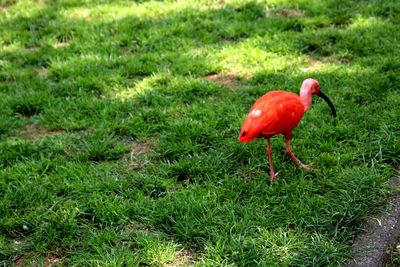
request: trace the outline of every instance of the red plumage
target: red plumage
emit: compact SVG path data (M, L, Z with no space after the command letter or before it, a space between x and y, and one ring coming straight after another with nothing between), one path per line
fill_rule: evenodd
M250 110L243 124L240 134L239 140L242 142L248 142L258 137L265 136L269 136L277 134L283 134L290 133L299 123L304 113L304 107L300 99L299 95L289 92L282 91L272 91L267 93L257 100Z
M244 142L248 142L258 138L265 137L267 140L267 152L269 160L271 181L277 177L278 173L274 173L273 169L272 152L270 141L271 135L282 134L285 136L286 144L286 152L296 164L299 164L303 169L312 170L309 166L302 163L295 156L291 150L290 145L290 140L293 129L297 126L304 114L308 109L311 103L313 93L323 98L331 108L333 116L336 116L336 111L332 103L327 96L320 91L319 84L315 79L306 79L303 83L300 90L300 95L280 90L268 92L257 100L251 108L243 123L239 137L239 141Z

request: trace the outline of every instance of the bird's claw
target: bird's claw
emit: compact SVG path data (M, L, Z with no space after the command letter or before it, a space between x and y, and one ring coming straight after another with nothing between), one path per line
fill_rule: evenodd
M304 164L300 162L300 167L305 170L310 171L315 171L319 169L314 168L309 167L311 166L315 163L305 164Z
M279 173L280 172L275 173L271 172L270 175L271 176L270 181L272 184L272 181L276 179L278 177Z

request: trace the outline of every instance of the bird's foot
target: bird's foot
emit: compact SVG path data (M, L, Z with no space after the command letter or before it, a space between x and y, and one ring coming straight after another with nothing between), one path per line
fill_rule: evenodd
M315 171L319 169L309 167L313 165L313 163L308 164L304 164L300 162L299 164L302 169L309 171Z
M271 183L278 177L279 173L280 172L274 173L275 172L270 172L270 181Z

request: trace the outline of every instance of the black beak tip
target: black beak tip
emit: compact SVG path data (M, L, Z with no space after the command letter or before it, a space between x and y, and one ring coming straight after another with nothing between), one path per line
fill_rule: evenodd
M325 94L320 91L319 92L318 96L319 96L325 100L331 109L332 113L332 115L335 119L337 115L336 113L336 109L335 109L333 104L330 100Z

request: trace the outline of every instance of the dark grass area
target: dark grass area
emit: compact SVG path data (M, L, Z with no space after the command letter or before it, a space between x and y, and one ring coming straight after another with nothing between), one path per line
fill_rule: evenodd
M6 265L57 264L61 266L186 265L338 266L349 257L349 247L367 217L377 211L389 194L384 184L399 161L400 147L399 42L400 4L396 1L64 1L0 1L0 263ZM337 107L338 116L334 121L325 103L316 99L293 134L292 147L295 154L306 163L313 162L318 171L306 172L294 165L284 152L283 137L273 137L274 162L280 177L270 186L264 140L243 144L237 141L240 126L251 104L266 91L281 89L297 92L304 78L316 78Z
M392 267L399 266L400 264L400 245L398 241L393 248L387 253L389 254L388 258L387 258L384 266L387 267Z

